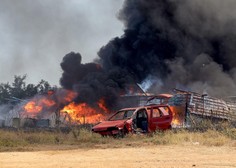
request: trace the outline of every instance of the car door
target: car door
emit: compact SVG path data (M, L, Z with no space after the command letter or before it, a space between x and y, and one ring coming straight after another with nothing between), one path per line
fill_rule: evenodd
M171 123L172 117L170 109L168 106L154 106L151 108L150 125L150 130L153 131L157 130L158 129L163 130L167 129L171 127Z
M132 117L132 126L134 130L139 129L140 129L144 132L148 132L148 116L147 112L145 108L144 108L137 110Z

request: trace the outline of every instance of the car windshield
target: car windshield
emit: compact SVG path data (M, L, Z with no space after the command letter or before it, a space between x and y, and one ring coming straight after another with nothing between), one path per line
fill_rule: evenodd
M163 104L167 104L169 99L170 98L160 97L155 97L150 99L149 99L146 104L147 105L157 104L158 105Z
M123 110L116 113L116 114L109 119L109 121L121 120L130 118L133 114L135 110Z

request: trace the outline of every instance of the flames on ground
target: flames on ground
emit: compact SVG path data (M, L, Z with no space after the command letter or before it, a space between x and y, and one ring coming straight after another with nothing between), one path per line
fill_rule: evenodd
M172 125L177 125L175 126L180 125L184 124L183 123L182 118L179 117L176 113L176 111L173 111L173 114Z
M55 105L55 101L45 98L41 98L43 99L29 101L24 107L23 106L25 112L28 113L29 113L34 116L41 112L45 107L49 108Z
M62 94L52 93L51 92L46 95L41 96L37 96L32 99L25 104L24 105L21 112L20 111L20 116L24 118L28 117L33 118L41 118L49 115L56 112L61 114L62 115L66 113L70 117L66 120L71 123L76 124L92 123L96 123L100 121L105 119L108 114L109 114L110 110L106 107L104 99L100 99L94 106L92 106L86 103L77 103L73 100L77 95L75 92L66 90L67 91L63 90L63 97Z
M170 106L172 113L173 117L172 121L172 125L179 126L177 125L181 125L185 122L183 122L185 109L185 106Z
M61 110L61 112L65 112L70 115L71 122L80 123L78 124L91 123L96 123L102 120L106 119L106 114L110 111L105 107L104 102L104 100L102 99L98 102L97 103L97 108L92 107L85 103L75 104L77 103L73 102L66 106Z
M72 124L88 124L97 123L106 119L111 112L112 114L112 110L108 109L104 98L102 98L92 106L85 102L81 103L77 103L73 100L79 95L75 92L67 90L63 90L63 94L54 93L50 92L46 95L41 96L37 96L32 99L25 104L24 105L20 114L24 118L42 118L56 112L61 116L68 115L67 121ZM176 107L178 106L170 106L173 116L172 125L181 125L183 122L184 115L183 117L184 106ZM133 92L132 86L130 92L127 93Z

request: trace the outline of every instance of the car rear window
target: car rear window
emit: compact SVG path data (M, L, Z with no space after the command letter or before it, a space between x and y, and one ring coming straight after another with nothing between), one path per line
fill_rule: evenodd
M167 107L159 107L160 111L162 112L163 116L165 116L169 115L169 108Z

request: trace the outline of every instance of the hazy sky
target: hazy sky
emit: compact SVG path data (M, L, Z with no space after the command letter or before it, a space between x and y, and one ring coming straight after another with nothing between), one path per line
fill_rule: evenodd
M111 38L122 35L123 29L123 25L116 17L119 10L122 6L123 0L0 0L0 83L12 82L14 75L22 75L27 74L27 83L37 83L42 79L50 82L48 83L59 85L59 81L61 73L60 63L64 55L72 51L81 53L83 63L90 62L95 58L100 47L106 44Z

